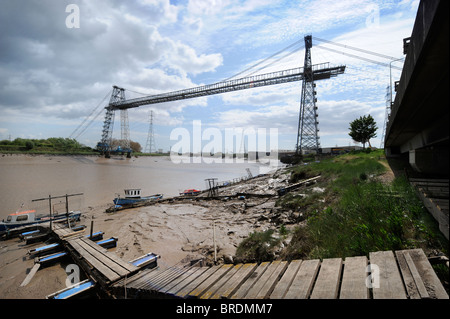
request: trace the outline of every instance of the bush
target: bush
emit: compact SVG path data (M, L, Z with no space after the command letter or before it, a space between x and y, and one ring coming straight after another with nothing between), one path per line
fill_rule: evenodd
M278 244L280 243L281 239L272 237L274 230L269 230L262 232L255 232L250 234L250 236L242 241L237 248L236 253L236 258L242 262L246 263L249 262L255 262L272 261L274 258L274 251Z
M25 142L25 146L26 150L30 150L34 148L35 145L34 144L32 141L29 140Z

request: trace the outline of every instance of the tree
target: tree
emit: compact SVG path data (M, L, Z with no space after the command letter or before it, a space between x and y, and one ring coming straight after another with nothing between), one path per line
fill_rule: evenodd
M350 123L350 131L349 135L351 136L354 141L362 143L364 149L367 142L371 148L370 139L376 137L376 133L377 129L376 123L370 114L367 116L363 116L358 119L356 119Z

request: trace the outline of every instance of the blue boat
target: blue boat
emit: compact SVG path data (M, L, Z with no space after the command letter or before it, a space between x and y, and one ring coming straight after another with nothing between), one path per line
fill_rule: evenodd
M8 215L6 220L2 220L0 223L0 231L5 231L19 227L35 225L52 221L60 221L68 218L71 220L79 221L81 214L79 211L75 212L72 211L67 214L65 213L56 215L51 217L47 215L45 216L41 216L37 215L35 210L28 210L14 213Z
M127 205L136 203L144 201L155 201L159 200L163 198L163 194L156 194L148 196L141 196L141 189L126 189L124 190L125 194L125 197L119 197L121 196L116 197L113 201L115 205Z
M87 279L83 281L69 287L63 289L46 297L46 299L67 299L77 297L89 290L95 287L95 282L91 280Z

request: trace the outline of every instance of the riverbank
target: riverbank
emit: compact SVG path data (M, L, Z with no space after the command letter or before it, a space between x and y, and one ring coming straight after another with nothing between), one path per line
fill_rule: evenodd
M93 220L94 231L104 231L106 239L113 236L118 238L117 247L112 249L119 257L126 261L150 252L162 255L157 264L162 268L201 259L207 264L220 263L232 263L281 259L285 260L318 258L345 257L353 255L366 255L368 251L421 248L430 256L448 253L448 242L442 241L438 231L408 184L396 179L380 151L369 154L346 155L280 170L219 189L217 199L200 198L161 202L146 206L106 213L111 204L90 206L83 213L81 223L89 227ZM65 267L70 261L38 272L26 287L19 287L32 265L32 261L24 258L27 247L17 240L0 242L0 298L40 298L65 287ZM280 197L278 190L318 175L312 182L303 184ZM373 209L384 213L384 208L376 203L387 203L390 209L396 208L375 220L371 216Z

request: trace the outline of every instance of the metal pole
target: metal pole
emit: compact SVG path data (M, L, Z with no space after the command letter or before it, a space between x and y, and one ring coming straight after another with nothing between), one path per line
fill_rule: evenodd
M215 225L215 221L213 221L213 236L214 252L214 262L216 265L217 261L217 253L216 242Z
M92 241L93 232L93 228L94 222L92 218L91 223L90 234L90 238Z
M66 216L69 229L71 229L71 227L69 219L69 215L68 200L68 194L65 195L66 201Z
M400 60L404 59L403 57L392 61L389 63L390 73L390 102L392 107L392 101L393 103L392 98L392 70L391 72L392 63Z
M50 221L50 232L52 229L52 214L51 199L51 195L49 195L49 205Z

